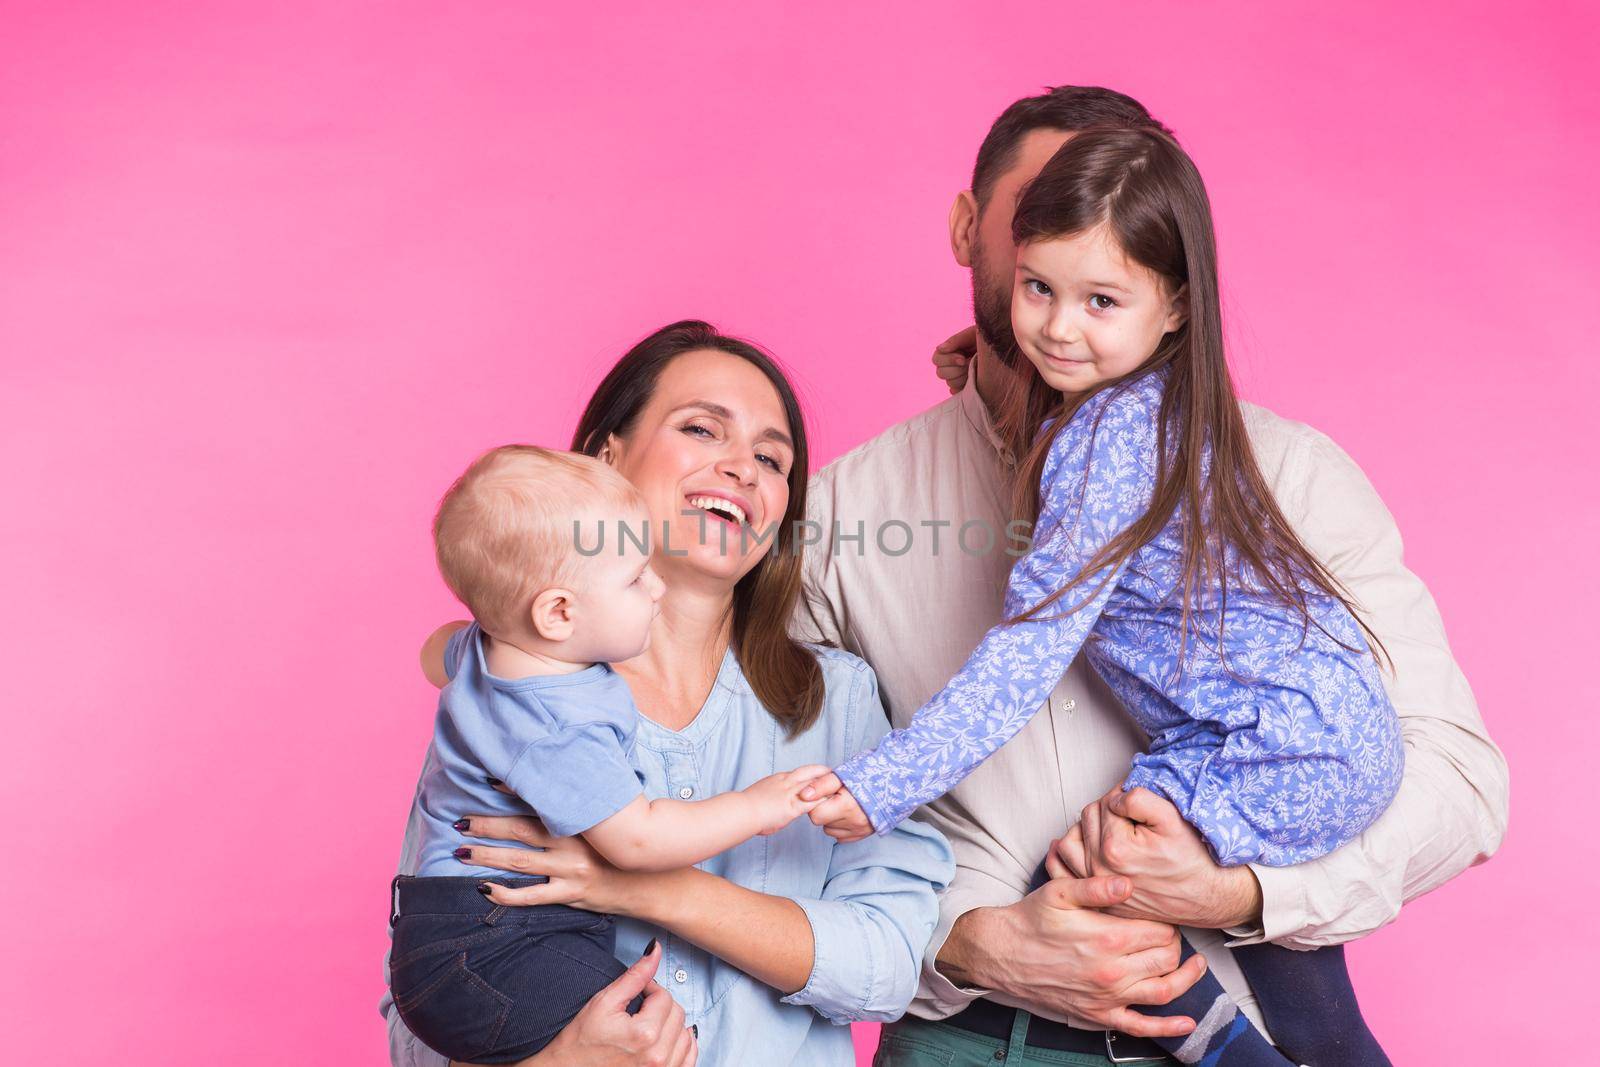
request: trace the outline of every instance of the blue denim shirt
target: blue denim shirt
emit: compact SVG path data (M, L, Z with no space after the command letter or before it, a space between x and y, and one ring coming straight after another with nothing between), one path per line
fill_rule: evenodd
M633 920L618 919L617 955L625 964L637 960L652 936L662 940L663 956L656 976L698 1028L703 1067L742 1067L749 1064L843 1067L855 1063L847 1022L884 1021L899 1017L917 989L922 956L937 919L937 894L953 875L952 853L940 833L912 820L888 834L840 846L803 818L770 837L756 837L697 866L747 888L796 900L808 917L816 946L813 970L804 988L786 997L676 936ZM649 797L698 798L745 787L770 774L812 762L832 766L875 743L889 729L874 675L862 660L843 651L817 648L826 684L825 707L815 726L791 739L755 697L731 651L725 656L711 692L697 717L681 731L670 731L641 715L634 752ZM440 1067L445 1061L409 1034L386 995L380 1006L388 1021L392 1062L399 1067ZM415 869L419 826L414 818L408 829L400 873Z

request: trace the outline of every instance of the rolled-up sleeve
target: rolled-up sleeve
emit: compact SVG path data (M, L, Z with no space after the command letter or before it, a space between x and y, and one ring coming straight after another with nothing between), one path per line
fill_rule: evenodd
M1251 865L1263 888L1262 925L1229 931L1236 945L1268 940L1303 949L1359 939L1396 918L1403 903L1432 890L1498 850L1508 818L1509 788L1506 760L1489 738L1470 687L1451 654L1438 608L1422 581L1405 566L1397 524L1360 468L1331 440L1307 427L1298 448L1290 451L1274 487L1294 527L1309 548L1347 588L1361 617L1380 639L1393 665L1383 679L1400 719L1405 755L1404 775L1396 798L1375 824L1351 843L1316 861L1280 868Z
M939 917L938 893L950 882L954 868L950 846L939 832L913 819L886 834L834 847L821 897L797 900L811 925L815 955L811 974L804 988L783 998L784 1003L808 1006L836 1025L860 1021L890 1021L901 1016L917 990L924 951ZM872 672L864 667L857 681L858 692L852 703L852 752L875 743L889 729Z

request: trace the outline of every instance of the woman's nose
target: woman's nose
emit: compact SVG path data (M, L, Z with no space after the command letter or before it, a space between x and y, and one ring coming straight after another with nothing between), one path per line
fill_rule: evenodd
M754 485L757 477L756 463L754 457L740 454L734 454L725 457L717 463L717 470L742 484L749 485Z

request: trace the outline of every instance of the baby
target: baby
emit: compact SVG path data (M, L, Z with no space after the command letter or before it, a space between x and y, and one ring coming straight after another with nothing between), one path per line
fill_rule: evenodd
M414 877L398 877L393 887L391 990L402 1019L418 1038L453 1061L511 1063L539 1052L592 996L619 975L612 918L560 905L498 908L476 888L486 875L505 885L521 884L459 860L457 823L470 814L525 814L529 806L554 835L579 834L611 864L627 870L666 870L692 865L756 835L772 834L817 805L797 798L800 788L827 768L811 767L769 776L743 790L696 801L645 798L632 758L637 712L627 685L607 663L630 659L645 650L664 588L639 537L620 534L648 528L646 509L634 486L593 458L516 444L493 450L476 460L443 497L433 528L439 565L449 586L476 620L451 638L445 652L446 685L411 816L422 827ZM596 522L602 531L599 552L588 550Z

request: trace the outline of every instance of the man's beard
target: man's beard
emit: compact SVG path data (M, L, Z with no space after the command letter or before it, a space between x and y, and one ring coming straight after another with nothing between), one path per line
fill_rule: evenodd
M1010 291L1010 278L998 284L986 277L983 265L986 261L981 245L975 243L972 250L972 294L974 322L981 340L988 345L1000 363L1008 368L1015 366L1020 355L1011 326L1009 301Z

